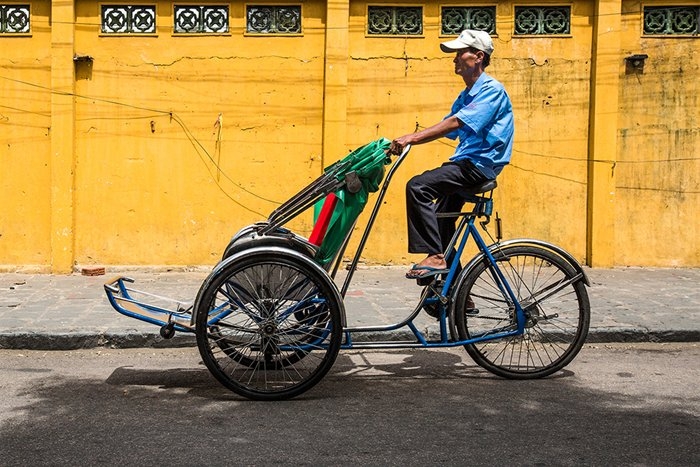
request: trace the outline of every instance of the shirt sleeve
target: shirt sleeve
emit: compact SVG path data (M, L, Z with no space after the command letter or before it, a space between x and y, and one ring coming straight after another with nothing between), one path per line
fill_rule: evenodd
M501 94L502 90L494 86L484 85L469 103L461 107L454 115L474 132L478 134L484 130L493 120L500 107Z

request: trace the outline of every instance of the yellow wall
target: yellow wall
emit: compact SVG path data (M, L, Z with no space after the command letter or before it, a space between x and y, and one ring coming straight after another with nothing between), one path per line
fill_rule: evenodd
M31 36L0 38L0 127L0 267L13 269L38 270L47 268L50 263L51 161L50 155L51 133L51 32L49 25L50 1L33 2L31 9L33 20Z
M413 38L378 38L365 35L367 1L303 1L303 35L254 37L245 34L245 3L231 3L229 35L172 35L172 1L157 1L157 33L150 36L118 37L100 34L99 1L76 0L72 3L32 2L32 34L26 37L0 37L0 198L0 268L67 272L77 265L210 265L216 263L230 236L241 227L265 218L272 210L348 151L378 137L394 137L434 123L444 116L463 83L453 72L452 56L439 52L440 6L466 2L400 3L423 6L424 35ZM641 38L640 2L594 0L573 3L571 37L512 37L514 2L497 2L496 49L489 72L504 83L513 101L516 120L516 141L512 162L499 178L495 209L504 220L505 238L532 237L559 243L581 261L595 265L659 265L700 266L698 238L698 52L698 39ZM403 184L412 174L439 164L451 155L454 142L442 141L416 147L396 177L364 258L370 263L407 263L417 258L406 254ZM643 74L626 74L624 57L634 53L648 53ZM293 221L294 230L307 236L311 228L311 215ZM72 54L91 57L92 61L73 64ZM54 19L69 16L74 19L48 24L51 11Z
M90 79L77 80L76 94L90 97L76 99L77 145L76 204L82 207L76 212L76 261L80 264L213 264L218 260L231 235L241 227L266 217L276 204L266 200L282 202L321 171L321 135L323 92L323 10L319 3L303 3L304 25L309 31L298 37L244 37L243 4L231 5L231 34L224 36L173 36L171 2L158 2L158 35L150 38L114 37L99 34L97 3L89 1L79 1L75 49L94 58Z
M616 169L616 195L615 264L664 266L700 266L700 80L700 44L696 38L640 38L641 25L639 12L643 4L637 1L624 1L622 18L622 55L647 54L642 74L626 72L625 66L621 67L618 157ZM681 4L666 1L653 4L677 5Z
M586 176L591 29L588 19L593 11L591 5L576 6L572 13L572 38L520 38L512 36L513 12L511 3L503 3L498 6L497 35L494 39L495 51L488 72L503 82L512 98L516 122L516 140L512 161L499 178L499 188L496 193L496 209L502 218L506 237L541 238L561 245L585 262L586 236ZM454 74L453 55L441 53L437 44L450 38L440 36L439 4L425 5L424 39L380 39L364 35L367 2L353 2L351 9L351 35L348 125L348 140L356 145L377 136L395 137L436 123L448 112L452 102L463 87L462 79ZM451 155L456 142L444 140L413 148L410 158L401 169L388 199L387 222L378 223L367 255L379 261L405 263L419 258L406 254L406 229L403 187L412 174L437 166Z

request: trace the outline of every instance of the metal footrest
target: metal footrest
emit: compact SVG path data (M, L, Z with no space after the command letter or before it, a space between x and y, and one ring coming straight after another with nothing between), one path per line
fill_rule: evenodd
M160 296L136 289L127 285L134 283L133 279L126 277L117 277L105 283L104 288L109 301L113 308L121 314L149 323L160 326L164 329L172 331L189 332L194 332L195 328L192 322L192 303ZM165 337L173 337L169 331L164 334L160 333Z

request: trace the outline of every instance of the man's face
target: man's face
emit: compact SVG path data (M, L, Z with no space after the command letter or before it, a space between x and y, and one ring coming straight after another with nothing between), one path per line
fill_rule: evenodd
M484 56L484 52L473 48L468 48L457 51L454 59L455 69L455 73L461 76L468 76L473 74L480 69Z

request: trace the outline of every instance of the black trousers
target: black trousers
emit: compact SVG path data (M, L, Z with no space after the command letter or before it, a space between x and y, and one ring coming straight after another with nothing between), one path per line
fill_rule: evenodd
M488 178L470 161L446 162L440 167L426 171L412 178L406 185L406 194L408 229L408 253L425 253L429 255L444 253L456 229L455 218L437 218L437 213L444 212L458 212L462 207L465 201L459 192L467 188L474 187L487 182Z

